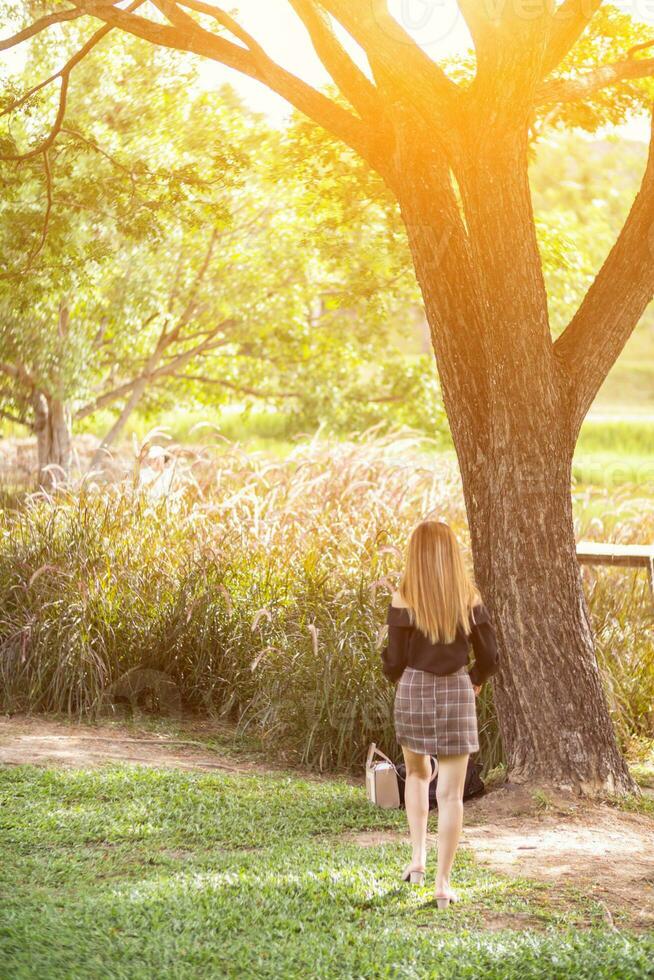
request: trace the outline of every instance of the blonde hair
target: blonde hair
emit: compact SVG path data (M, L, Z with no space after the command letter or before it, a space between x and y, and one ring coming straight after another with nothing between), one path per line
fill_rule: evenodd
M470 632L470 613L473 606L482 600L473 578L466 569L456 536L444 521L427 520L420 523L414 528L408 543L405 569L400 582L399 595L408 610L410 621L434 643L451 643L455 638L457 629L460 625L466 635Z

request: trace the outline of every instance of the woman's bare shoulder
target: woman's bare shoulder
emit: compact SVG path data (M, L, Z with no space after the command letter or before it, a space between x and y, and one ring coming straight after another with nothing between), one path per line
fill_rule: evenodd
M401 595L399 591L394 591L391 598L391 605L397 608L408 608Z

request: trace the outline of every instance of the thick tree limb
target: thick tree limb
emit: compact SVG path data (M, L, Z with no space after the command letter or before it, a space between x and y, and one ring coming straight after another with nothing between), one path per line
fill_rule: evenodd
M328 16L310 0L288 0L306 28L318 57L343 95L361 116L368 119L378 117L382 108L378 91L374 85L354 62L338 40Z
M76 6L81 10L127 32L157 45L194 53L226 65L266 85L294 106L365 157L373 166L382 164L376 149L375 134L358 118L303 81L274 62L254 39L223 11L212 6L188 1L184 5L199 10L201 6L218 22L232 30L235 36L252 46L246 47L209 32L197 25L192 28L157 23L114 7L105 0L74 0Z
M465 21L473 41L476 53L478 58L482 55L485 47L496 33L497 24L494 25L490 18L493 11L498 9L495 5L487 6L477 0L458 0L458 6Z
M201 0L174 0L159 0L170 6L180 4L201 13L211 16L218 24L224 28L240 41L243 45L256 58L260 59L263 65L270 59L264 49L249 32L245 30L233 16L223 9L212 4L206 3Z
M558 358L571 382L570 407L570 423L574 439L596 394L654 294L654 114L648 161L641 185L621 233L572 320L554 344L554 354Z
M175 0L150 0L167 18L172 24L183 29L193 31L201 27L183 9L182 11Z
M543 61L543 76L547 75L559 65L571 50L582 34L601 5L604 0L564 0L557 10L553 18L552 33Z
M459 88L388 12L386 0L369 0L363 3L354 3L350 0L320 0L320 5L333 16L365 51L376 79L381 83L385 81L402 97L406 105L416 108L432 127L435 119L449 115L458 108L461 94Z
M289 0L309 30L314 46L318 43L332 65L323 62L330 74L338 59L338 72L348 71L351 83L356 77L356 84L371 97L376 96L375 87L349 57L336 38L324 13L330 12L361 46L391 68L396 79L404 81L405 87L410 86L411 77L403 79L403 73L415 77L417 67L419 83L429 88L428 94L451 100L459 94L459 89L388 12L385 0L375 0L371 3L353 4L347 0ZM194 33L188 20L183 20L182 6L211 17L242 43L238 46L209 34L196 24L201 33L232 48L230 56L237 59L239 64L209 55L270 85L269 79L257 77L243 59L243 54L249 54L265 75L271 67L281 70L249 32L222 8L201 0L157 0L155 4L181 27L183 23L188 33ZM74 0L75 4L104 19L96 8L110 5L109 0ZM162 36L157 43L167 43ZM224 46L223 55L229 54ZM339 81L332 75L338 86Z
M525 105L538 81L542 78L545 53L553 32L555 16L549 3L523 3L519 0L508 2L490 2L486 0L458 0L458 5L467 24L475 46L477 69L473 90L482 87L484 100L491 94L491 102L497 104Z
M654 44L654 38L645 42L640 43L633 46L627 51L627 58L631 59L639 51L652 47Z
M603 88L625 81L647 77L654 75L654 58L640 59L628 58L622 61L597 67L574 78L553 79L543 83L538 87L535 100L537 105L557 104L577 101L587 98Z

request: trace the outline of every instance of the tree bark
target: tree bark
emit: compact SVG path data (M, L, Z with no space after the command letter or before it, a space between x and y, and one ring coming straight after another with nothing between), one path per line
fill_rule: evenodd
M630 791L634 788L625 762L618 748L601 683L576 551L570 490L571 454L551 454L545 434L526 447L516 438L514 447L492 445L483 468L474 465L464 452L459 453L476 576L498 631L502 665L494 684L495 701L510 778L515 781L546 781L590 795ZM516 426L520 425L519 405L514 405Z
M34 415L34 430L37 440L38 470L38 479L39 485L49 490L53 489L59 484L67 481L70 471L72 452L71 411L67 403L37 389L32 396L32 404Z

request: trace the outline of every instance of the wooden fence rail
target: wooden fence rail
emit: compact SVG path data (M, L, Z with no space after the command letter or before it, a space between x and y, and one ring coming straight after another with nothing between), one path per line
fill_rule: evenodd
M590 565L607 565L627 567L643 568L647 570L651 595L654 603L654 545L637 545L629 544L625 545L591 541L579 541L577 545L577 556L580 563Z

